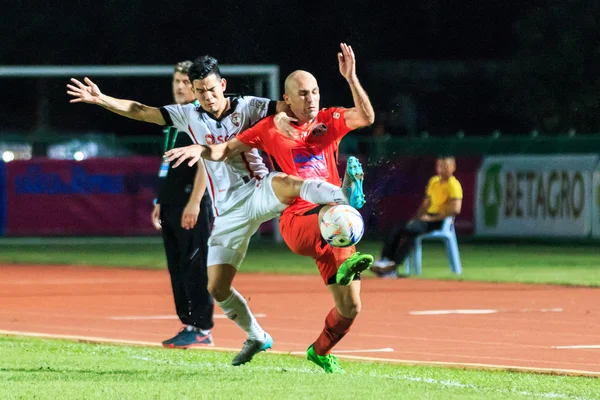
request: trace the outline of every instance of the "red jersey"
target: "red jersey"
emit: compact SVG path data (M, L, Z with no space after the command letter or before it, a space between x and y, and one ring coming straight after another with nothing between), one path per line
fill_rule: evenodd
M273 116L264 119L237 136L238 140L251 147L260 149L268 154L275 170L305 179L314 179L326 181L341 187L341 183L337 167L337 154L339 143L343 137L351 130L346 126L344 118L345 108L328 108L320 110L313 121L302 126L294 126L297 133L296 138L289 138L278 131L275 125ZM303 214L316 206L314 204L299 198L283 212L286 213Z

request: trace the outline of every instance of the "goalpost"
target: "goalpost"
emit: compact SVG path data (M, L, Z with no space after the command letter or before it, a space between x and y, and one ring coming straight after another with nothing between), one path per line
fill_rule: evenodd
M174 71L174 65L120 65L116 66L104 65L58 65L38 66L16 65L0 65L0 79L5 78L54 78L78 76L111 77L115 78L124 77L170 77ZM267 97L274 100L281 97L279 84L280 74L279 66L271 64L245 64L243 65L219 65L221 72L225 77L255 77L254 82L253 95ZM278 218L273 218L273 236L277 243L283 242L279 229L279 223ZM265 82L267 87L265 90Z
M169 76L173 74L174 65L123 65L117 66L97 65L77 66L65 65L43 66L26 66L20 65L9 66L0 66L0 78L49 78L79 76L83 75L113 77L121 77L125 76L136 77ZM266 80L268 84L267 97L277 100L280 96L279 83L279 66L269 64L265 65L220 65L219 67L224 76L248 76L259 77L255 82L255 95L263 95L262 84Z

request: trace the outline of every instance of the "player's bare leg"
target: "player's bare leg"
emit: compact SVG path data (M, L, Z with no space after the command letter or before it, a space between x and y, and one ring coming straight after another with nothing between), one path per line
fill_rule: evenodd
M232 283L237 271L234 266L227 264L212 265L208 267L208 288L217 304L223 311L225 315L247 333L248 337L242 349L234 358L232 362L234 366L241 365L250 361L254 355L259 352L264 351L272 347L273 340L270 335L263 330L256 320L243 296L232 287Z
M344 191L339 187L328 182L314 179L305 179L281 173L273 177L272 182L272 186L275 194L279 201L285 204L291 204L299 197L314 204L350 204L348 198L344 195Z

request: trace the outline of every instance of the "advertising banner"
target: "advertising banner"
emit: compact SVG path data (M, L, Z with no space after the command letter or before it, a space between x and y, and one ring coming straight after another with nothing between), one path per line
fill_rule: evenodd
M598 161L598 155L560 155L534 156L520 155L518 156L495 156L485 157L477 177L477 187L475 221L477 235L486 236L527 237L587 237L591 233L592 193L592 175Z
M127 158L114 158L92 159L81 161L44 159L24 161L13 161L5 165L6 181L6 236L59 235L143 235L156 234L150 220L153 203L157 191L160 157L129 157Z

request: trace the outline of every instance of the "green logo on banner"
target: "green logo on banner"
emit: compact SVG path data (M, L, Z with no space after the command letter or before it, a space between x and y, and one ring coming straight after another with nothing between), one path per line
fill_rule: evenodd
M485 178L483 186L482 198L484 213L484 225L487 227L496 227L498 223L499 214L502 201L502 187L500 181L500 172L502 168L502 164L491 164L485 172Z

